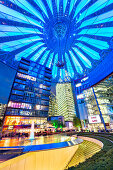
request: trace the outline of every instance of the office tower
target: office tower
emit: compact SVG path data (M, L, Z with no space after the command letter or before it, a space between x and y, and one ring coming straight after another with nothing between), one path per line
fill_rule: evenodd
M49 104L49 110L48 115L51 116L56 116L57 114L58 105L57 102L56 97L51 91L50 94L49 99L50 97Z
M87 108L88 114L89 125L88 125L90 129L94 129L96 131L103 129L111 129L113 126L113 98L112 94L113 86L113 75L111 75L111 76L102 81L93 87L90 88L86 90L84 90L84 96Z
M38 127L46 122L47 122L48 111L49 107L49 100L51 81L51 69L48 68L34 62L22 58L19 64L15 78L12 87L10 94L6 111L5 115L4 126L3 130L10 129L9 125L12 129L29 127L33 120Z
M73 118L75 115L76 114L75 107L74 99L72 89L72 84L70 82L66 82L64 83L57 83L56 88L56 97L58 105L58 109L57 114L63 116L64 116L65 121L73 121Z

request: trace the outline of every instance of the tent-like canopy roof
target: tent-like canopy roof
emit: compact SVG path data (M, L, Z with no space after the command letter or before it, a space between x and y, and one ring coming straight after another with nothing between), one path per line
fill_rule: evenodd
M1 61L11 66L16 68L18 61L23 57L39 63L48 67L52 69L52 75L54 79L60 78L63 79L66 74L75 79L88 73L98 64L102 61L105 56L104 54L111 50L109 45L112 40L113 32L113 0L1 0L0 3L0 60Z

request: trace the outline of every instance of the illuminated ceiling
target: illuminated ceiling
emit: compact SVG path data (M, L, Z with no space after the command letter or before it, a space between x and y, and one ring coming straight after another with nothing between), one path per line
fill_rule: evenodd
M109 50L109 43L113 35L113 0L5 0L0 2L0 50L1 48L0 56L0 60L5 63L11 66L16 68L17 61L18 61L23 57L39 63L48 67L52 69L52 75L55 80L60 77L63 79L66 74L75 79L86 74L92 70L97 64L102 61L103 57L103 51Z

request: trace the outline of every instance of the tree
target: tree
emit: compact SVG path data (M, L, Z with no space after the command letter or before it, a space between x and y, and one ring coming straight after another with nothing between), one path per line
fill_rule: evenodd
M61 122L57 120L52 120L51 123L55 128L56 131L57 128L61 128L62 131L63 126L64 128L63 122Z
M74 115L73 122L73 126L74 126L80 129L81 127L81 122L79 118L75 116Z

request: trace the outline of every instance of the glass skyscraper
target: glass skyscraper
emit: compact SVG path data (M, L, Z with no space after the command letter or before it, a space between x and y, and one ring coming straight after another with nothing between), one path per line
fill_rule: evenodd
M19 64L15 78L12 87L9 98L8 103L6 110L4 124L4 129L8 130L9 126L13 126L15 129L18 125L21 128L26 125L29 126L31 123L33 119L36 125L40 125L46 122L47 122L48 111L49 107L49 100L51 81L51 69L48 68L34 62L22 58Z
M93 86L88 88L89 84L88 79L88 77L86 77L78 81L76 85L75 83L76 88L77 100L77 102L79 110L80 118L83 120L87 120L87 128L92 131L92 130L96 131L101 130L107 130L112 129L113 125L113 94L113 74L112 74L100 82Z
M50 95L49 106L49 113L48 111L49 116L56 116L57 114L58 104L57 103L56 96L51 92L50 91Z
M64 83L57 83L56 88L56 97L58 104L58 109L57 114L60 115L64 116L64 120L67 121L73 121L73 117L74 117L76 113L74 99L72 89L72 84L70 82L66 82Z

